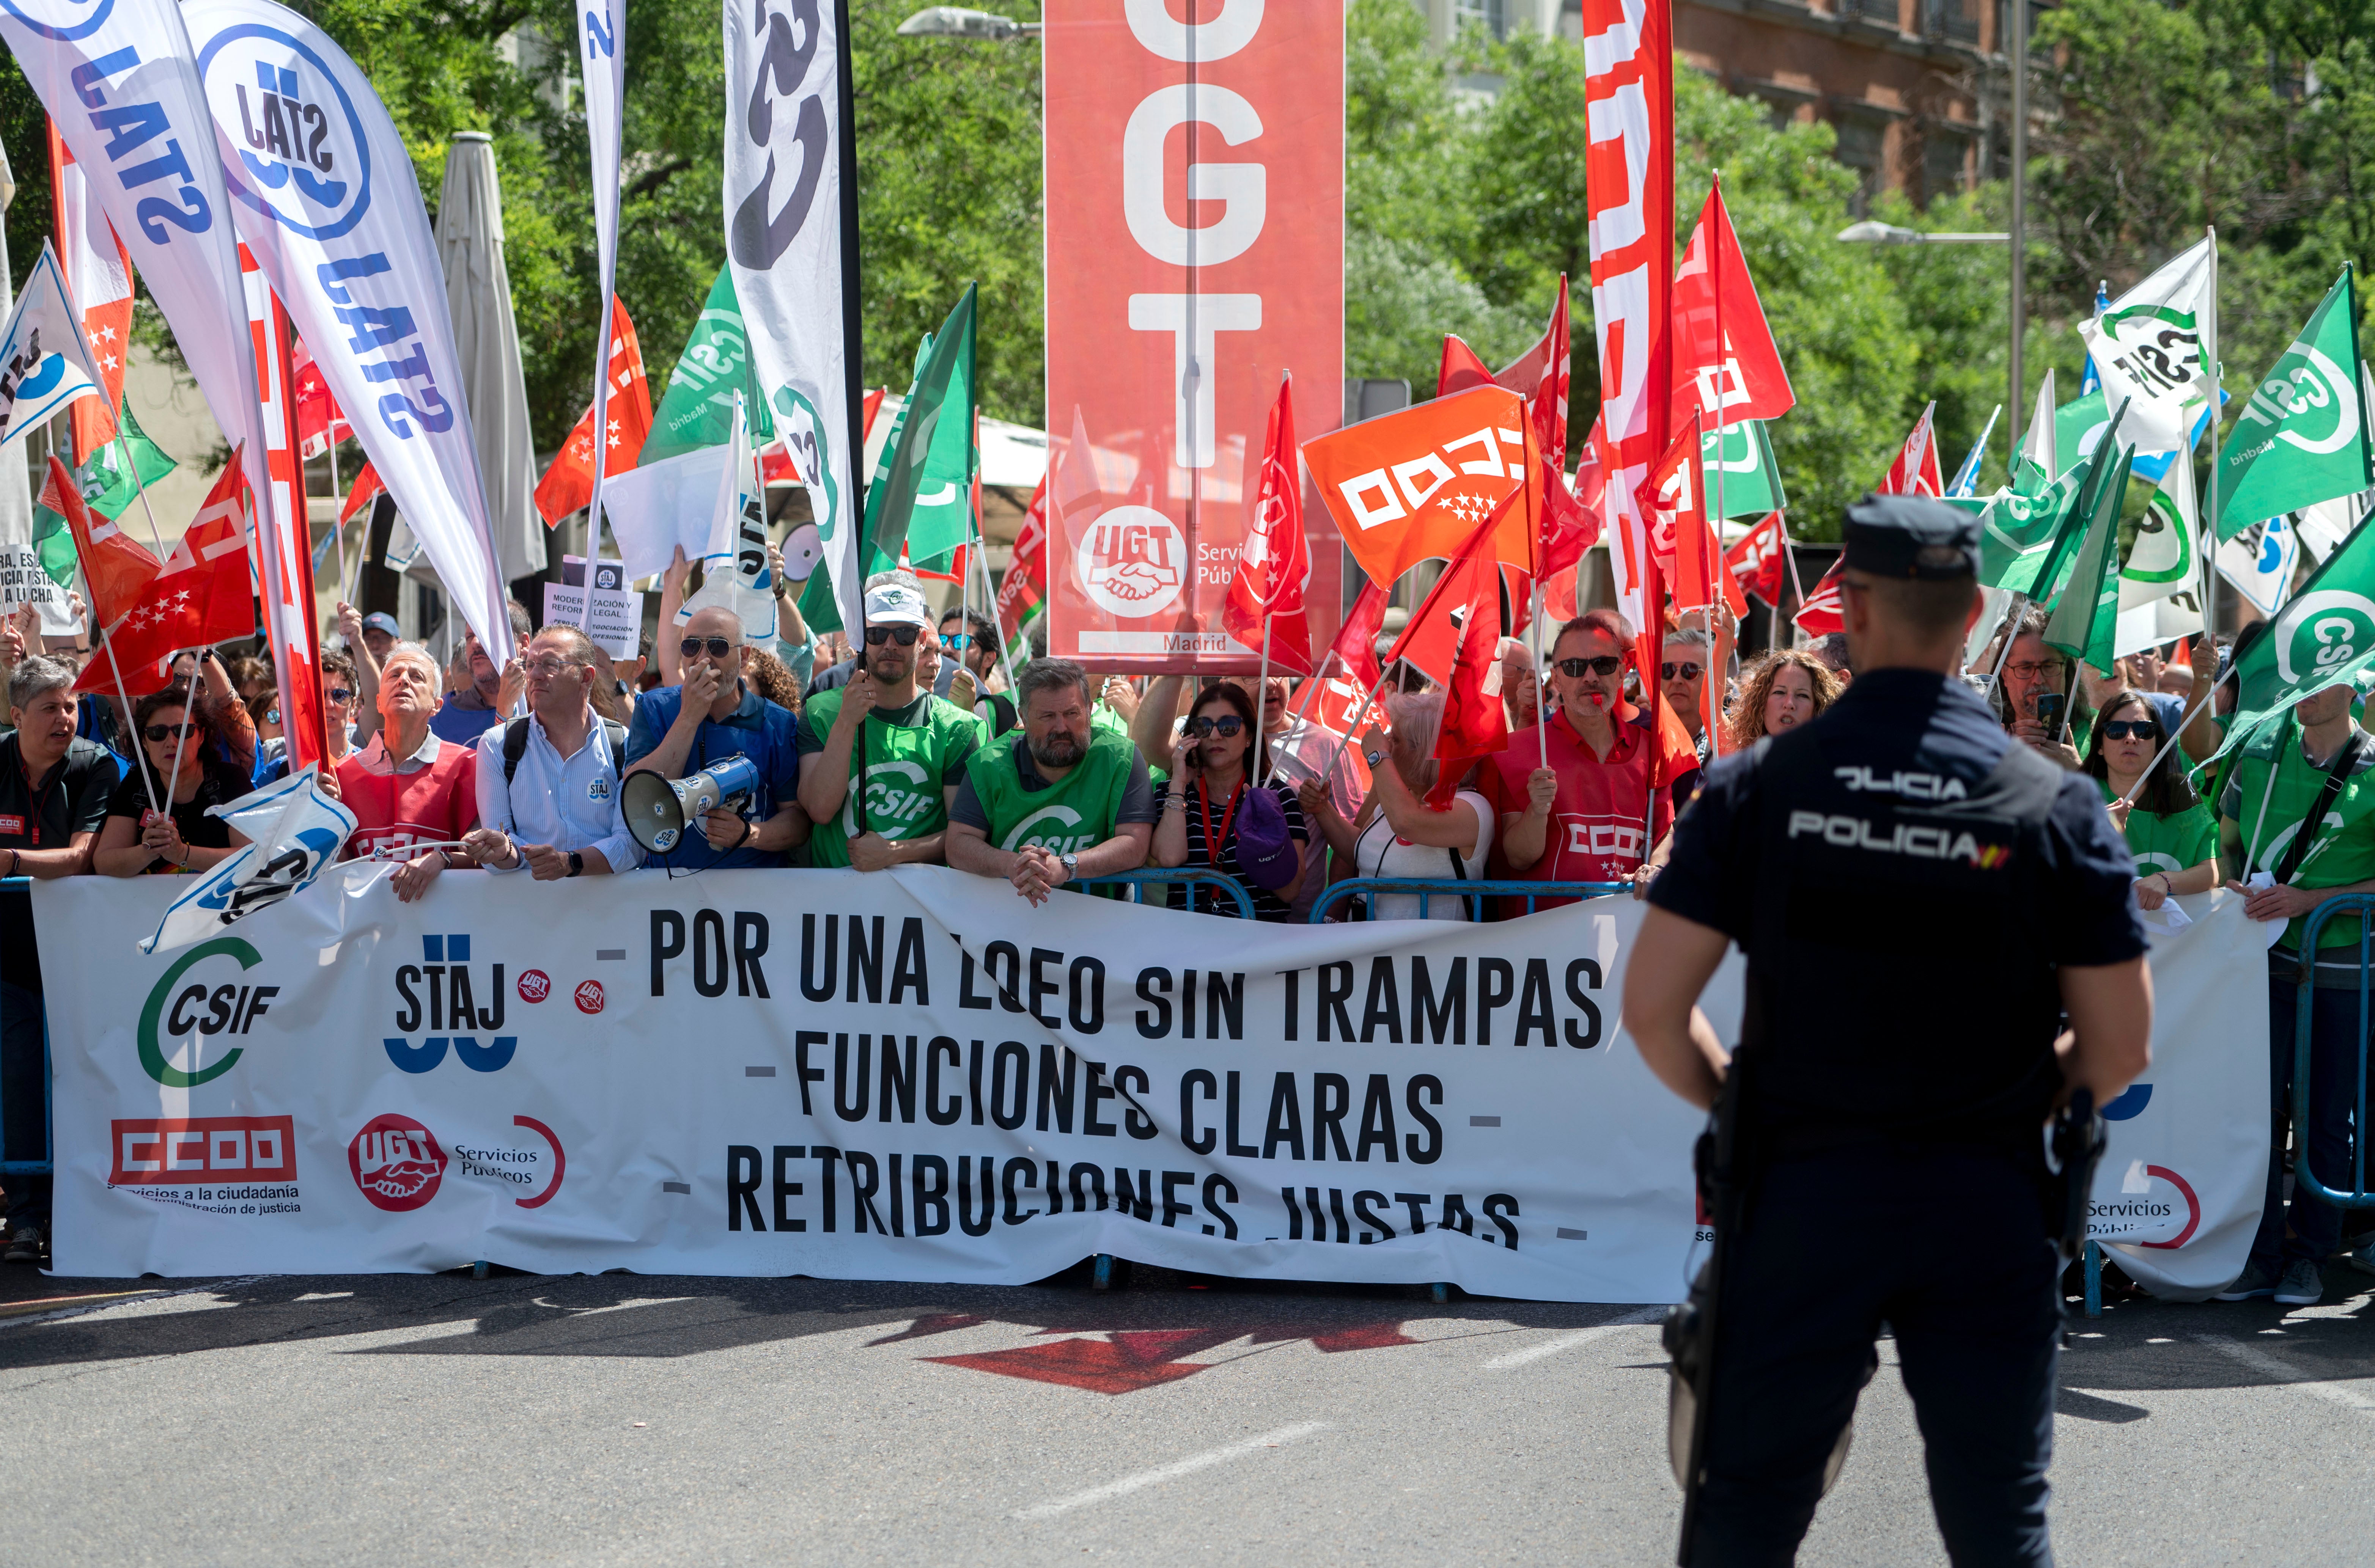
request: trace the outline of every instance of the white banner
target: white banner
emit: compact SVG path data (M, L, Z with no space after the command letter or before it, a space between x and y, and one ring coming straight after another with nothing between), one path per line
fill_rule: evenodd
M722 9L726 97L723 190L732 277L760 386L771 404L775 425L806 486L845 625L859 625L860 521L849 423L849 378L864 370L846 363L843 232L840 8L830 0L728 0Z
M2155 992L2154 1061L2142 1079L2108 1107L2109 1147L2094 1183L2089 1232L2133 1279L2168 1299L2199 1300L2223 1288L2241 1272L2262 1213L2268 1161L2269 1020L2264 930L2244 917L2240 895L2222 890L2178 901L2192 921L2180 931L2154 937L2150 959Z
M54 605L63 609L65 592L48 576L37 550L30 545L0 544L0 606L12 610L23 604Z
M385 486L468 624L490 648L511 646L505 604L462 383L442 266L408 152L365 74L319 27L270 0L194 0L176 14L187 18L207 101L212 108L239 233L263 269ZM257 494L267 491L259 427L249 464ZM252 369L254 358L242 340L240 358Z
M244 450L243 465L255 495L268 491L267 441L243 296L233 212L219 160L232 155L219 140L192 48L198 10L166 0L11 0L0 8L0 31L23 69L172 331L183 358L227 442ZM284 122L279 140L285 152L291 134ZM409 159L397 163L409 182Z
M59 1269L83 1275L433 1270L482 1259L524 1268L1023 1283L1097 1252L1222 1276L1378 1283L1450 1280L1483 1294L1626 1303L1674 1300L1697 1253L1689 1150L1703 1119L1654 1081L1620 1029L1621 981L1644 906L1613 897L1507 923L1264 927L1256 961L1232 922L1061 894L1033 914L1003 884L941 869L631 874L587 896L520 878L452 876L418 904L398 905L380 868L349 865L200 945L148 958L131 950L170 891L144 879L78 878L36 885L54 1063ZM2096 1228L2142 1279L2176 1291L2216 1288L2239 1270L2265 1171L2265 962L2232 899L2202 898L2193 927L2158 945L2156 1066L2122 1108L2096 1195ZM1742 1006L1734 957L1704 1004L1729 1038ZM82 984L99 961L115 982Z

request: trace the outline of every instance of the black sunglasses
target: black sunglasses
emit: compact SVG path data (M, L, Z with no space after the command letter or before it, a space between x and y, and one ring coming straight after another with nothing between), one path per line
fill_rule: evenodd
M1245 721L1237 715L1228 714L1216 717L1206 715L1190 718L1187 726L1189 732L1200 738L1217 735L1223 738L1235 737L1245 726Z
M350 690L343 688L330 688L326 693L331 702L342 705L350 701L354 694Z
M1678 665L1671 662L1660 665L1661 678L1671 680L1679 678L1687 680L1696 680L1703 673L1703 666L1696 662L1685 662Z
M705 649L713 659L724 660L736 645L725 637L711 636L705 639L688 637L680 644L680 655L687 660L698 657Z
M2105 738L2116 740L2134 739L2149 741L2160 738L2159 725L2155 721L2109 721L2100 727Z
M1623 667L1624 658L1614 655L1601 655L1588 658L1573 657L1557 660L1554 666L1558 671L1571 678L1579 678L1589 671L1604 678L1614 675Z
M195 722L186 721L179 726L159 724L152 724L146 726L142 733L149 742L163 742L179 735L186 735L196 727Z
M870 626L865 629L865 642L871 646L880 646L894 641L900 647L911 647L917 642L923 628L911 622L892 625Z

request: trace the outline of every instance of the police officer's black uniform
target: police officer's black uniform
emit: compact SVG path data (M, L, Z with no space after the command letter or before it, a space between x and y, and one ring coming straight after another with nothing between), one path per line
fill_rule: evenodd
M1678 827L1672 862L1648 895L1656 905L1733 937L1749 960L1740 1054L1751 1086L1741 1132L1754 1175L1721 1281L1704 1486L1693 1561L1728 1565L1790 1562L1819 1500L1823 1468L1873 1365L1879 1327L1891 1325L1924 1438L1934 1511L1956 1563L2050 1563L2046 1509L2060 1308L2058 1253L2047 1234L2042 1129L2059 1089L2057 965L2120 964L2145 950L2130 896L2133 864L2091 783L2015 742L1968 687L1933 672L1891 667L1866 672L1817 720L1716 764ZM1914 564L1921 547L1951 542L1977 571L1977 525L1934 501L1872 497L1848 510L1847 566L1879 576L1961 576Z

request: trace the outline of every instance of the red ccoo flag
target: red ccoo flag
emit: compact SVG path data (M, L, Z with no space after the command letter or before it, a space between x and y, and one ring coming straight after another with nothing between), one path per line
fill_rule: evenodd
M1495 384L1495 377L1486 365L1462 339L1451 333L1444 336L1436 396L1440 397L1479 386Z
M1787 567L1786 542L1779 513L1775 512L1747 532L1724 552L1723 561L1743 591L1774 605L1778 605Z
M1822 636L1843 631L1843 612L1839 586L1843 553L1840 562L1837 560L1802 604L1794 619L1794 624L1799 631L1814 636Z
M234 462L222 471L201 509L160 571L146 586L137 604L108 637L128 693L136 696L160 689L171 679L170 660L175 652L254 634L254 610L246 542L251 499L242 465ZM89 660L76 687L79 690L112 690L115 676L105 659Z
M1495 533L1523 490L1505 497L1456 553L1389 654L1388 659L1404 659L1447 687L1445 708L1433 755L1441 761L1436 784L1427 796L1429 805L1445 808L1475 760L1507 749L1509 732L1506 709L1500 696L1501 563L1495 560Z
M1302 483L1294 433L1291 374L1284 374L1269 419L1257 497L1221 611L1223 631L1248 648L1267 649L1270 662L1291 675L1312 674L1310 636L1305 601L1312 564L1304 524Z
M1935 407L1934 400L1926 407L1877 490L1883 494L1917 494L1938 498L1943 497L1944 486L1932 429L1932 418Z
M1674 361L1671 412L1675 429L1695 411L1707 429L1743 421L1777 419L1794 407L1794 396L1719 191L1717 185L1710 190L1676 274L1672 300ZM1718 352L1718 321L1724 343Z
M49 459L49 477L39 500L41 506L65 518L82 567L83 591L94 628L111 627L137 606L147 586L162 568L153 554L126 535L114 522L90 513L68 470L54 454Z
M613 298L614 330L606 370L611 385L607 412L605 474L612 477L633 469L654 419L644 361L634 327L623 304ZM595 452L592 407L590 403L535 491L537 504L549 527L586 506L591 499Z

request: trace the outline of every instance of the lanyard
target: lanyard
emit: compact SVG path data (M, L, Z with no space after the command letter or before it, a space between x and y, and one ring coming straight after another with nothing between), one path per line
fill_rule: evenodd
M1246 783L1242 778L1234 788L1224 809L1219 837L1213 836L1208 795L1199 777L1195 783L1207 845L1208 865L1217 869L1223 846L1227 841L1237 804L1246 788Z

